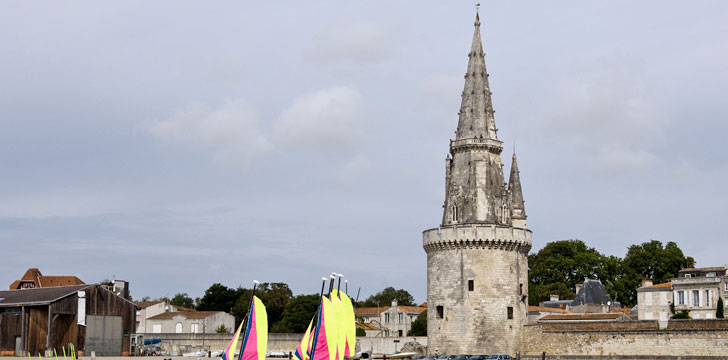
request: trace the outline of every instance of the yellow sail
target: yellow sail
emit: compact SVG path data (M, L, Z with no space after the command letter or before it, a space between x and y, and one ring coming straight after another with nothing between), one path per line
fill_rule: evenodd
M344 316L345 311L341 300L339 297L339 293L335 288L331 294L331 300L336 314L337 332L337 356L336 360L343 360L346 343L346 320Z
M356 322L354 310L352 302L346 293L342 292L341 291L340 296L343 308L343 313L345 337L346 344L344 354L345 357L351 357L355 354L356 336Z

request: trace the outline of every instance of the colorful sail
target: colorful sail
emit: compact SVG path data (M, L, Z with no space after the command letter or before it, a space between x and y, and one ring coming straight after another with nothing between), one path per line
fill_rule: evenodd
M313 324L313 319L312 319L299 345L293 355L294 360L310 360L310 348L312 339L311 332Z
M234 356L241 331L242 330L243 322L241 322L231 341L222 355L222 360L234 360L236 356Z
M346 321L344 317L345 310L344 309L343 304L340 298L340 292L335 289L332 292L330 297L333 307L336 318L337 336L336 340L337 348L337 355L336 360L343 360L346 343Z
M320 306L319 315L315 333L314 344L311 360L335 360L337 347L335 341L336 337L334 333L336 332L335 314L334 316L331 302L327 297L322 297Z
M353 305L350 299L346 293L340 291L340 297L344 311L343 315L345 338L344 357L351 357L355 354L356 336L356 322Z
M268 326L266 309L259 297L253 296L253 302L251 308L241 351L240 360L265 360L267 348Z

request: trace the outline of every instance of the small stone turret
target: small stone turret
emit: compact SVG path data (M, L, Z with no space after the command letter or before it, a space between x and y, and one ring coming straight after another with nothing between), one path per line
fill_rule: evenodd
M509 206L511 214L512 226L520 228L526 228L526 220L527 216L525 210L525 203L523 197L520 179L515 150L512 159L511 170L508 185Z

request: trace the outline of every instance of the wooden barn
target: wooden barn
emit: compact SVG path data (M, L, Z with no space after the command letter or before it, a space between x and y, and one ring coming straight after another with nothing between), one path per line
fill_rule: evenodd
M69 344L73 344L77 351L81 351L88 355L93 351L100 356L116 356L128 354L130 347L130 334L134 331L136 308L134 304L100 285L85 285L79 285L4 291L0 291L0 355L15 355L20 356L44 354L49 350L52 355L54 348L60 356L63 347L69 349Z

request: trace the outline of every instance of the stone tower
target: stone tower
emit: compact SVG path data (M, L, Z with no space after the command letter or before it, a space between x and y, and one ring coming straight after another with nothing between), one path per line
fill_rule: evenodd
M509 183L505 183L501 158L503 144L498 138L480 33L480 20L476 13L475 27L465 80L455 140L450 140L450 154L446 157L444 210L441 226L423 231L423 245L427 258L428 352L443 354L483 354L506 353L513 355L521 348L522 330L527 314L528 269L527 254L531 247L531 231L526 228L526 216L515 152L513 155Z

